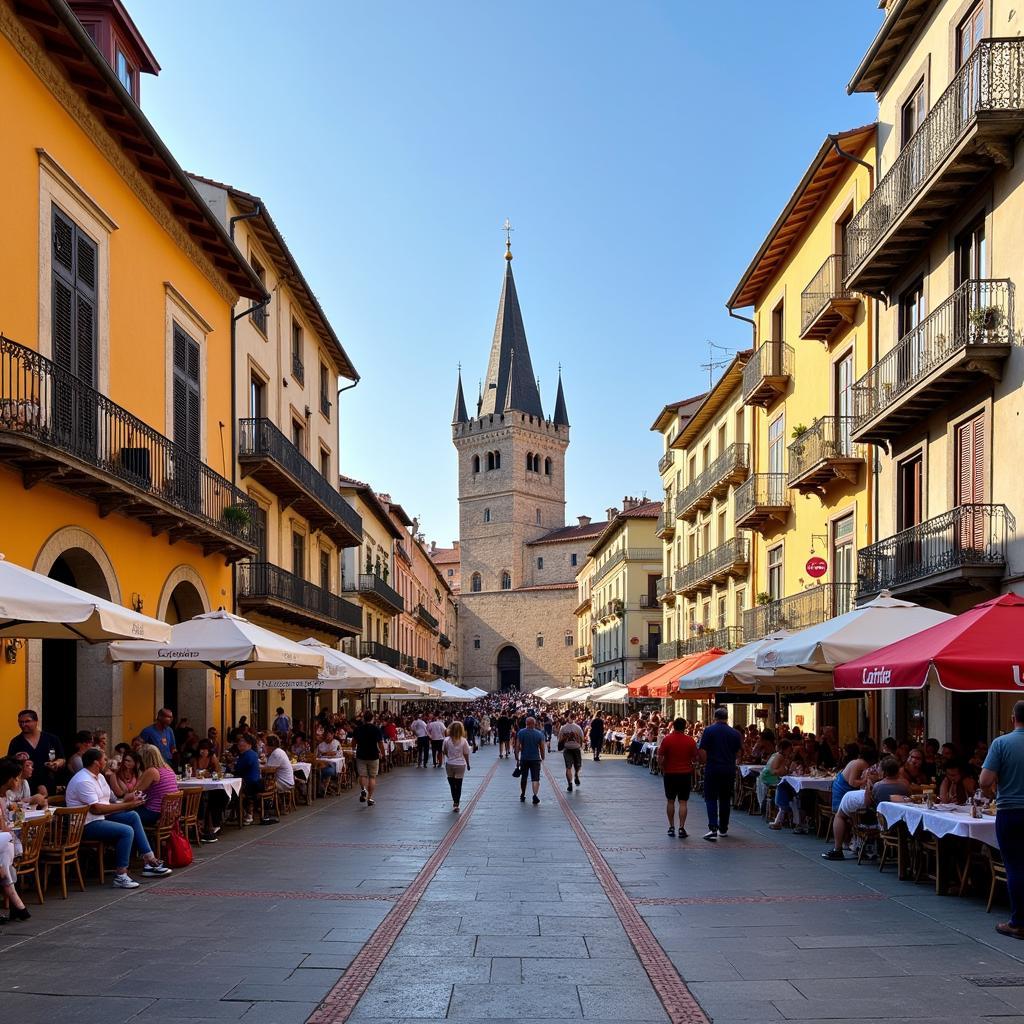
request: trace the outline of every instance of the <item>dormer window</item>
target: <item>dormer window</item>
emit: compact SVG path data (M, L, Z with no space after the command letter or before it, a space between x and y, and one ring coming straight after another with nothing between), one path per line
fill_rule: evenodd
M135 85L136 79L135 70L122 51L119 48L116 52L115 69L118 79L132 97L136 97Z

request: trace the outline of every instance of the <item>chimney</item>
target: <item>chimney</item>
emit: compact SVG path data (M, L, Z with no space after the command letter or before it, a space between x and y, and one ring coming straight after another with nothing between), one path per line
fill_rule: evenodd
M638 498L631 496L625 496L622 503L623 511L627 511L634 508L641 503Z
M619 512L618 508L614 507L610 507L606 509L606 517L609 522L613 520L618 516Z
M460 546L460 544L459 540L454 540L452 543L452 547L456 550L458 550Z
M430 543L430 555L433 556L436 552L436 542L432 540Z
M582 515L578 517L578 523L580 527L585 527L589 526L592 520L589 516Z

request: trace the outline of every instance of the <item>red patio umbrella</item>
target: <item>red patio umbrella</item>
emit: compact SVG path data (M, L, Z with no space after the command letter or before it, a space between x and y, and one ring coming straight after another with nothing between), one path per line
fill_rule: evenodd
M962 692L1024 692L1024 599L1014 594L1008 594L982 603L966 612L836 668L833 679L835 690L877 691L891 689L921 689L931 680L948 690Z
M679 691L678 680L684 675L720 657L726 652L722 649L714 647L671 663L673 671L649 687L650 696L659 698L684 696ZM698 699L700 694L686 693L685 697L689 699Z

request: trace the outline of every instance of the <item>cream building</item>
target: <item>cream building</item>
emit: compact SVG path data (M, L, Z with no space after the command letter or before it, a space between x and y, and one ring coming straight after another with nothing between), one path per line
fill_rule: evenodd
M573 683L582 686L590 685L594 680L593 661L593 640L596 629L593 616L592 590L595 568L595 560L588 556L577 576L577 592L578 604L574 611L576 618L576 645L575 654L576 668Z

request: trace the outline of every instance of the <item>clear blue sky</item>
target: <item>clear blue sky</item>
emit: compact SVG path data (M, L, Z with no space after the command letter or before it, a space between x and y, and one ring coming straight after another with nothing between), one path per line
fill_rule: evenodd
M342 400L341 470L391 494L422 521L427 536L447 544L457 535L456 466L449 433L457 364L461 361L470 402L485 368L503 270L501 222L512 219L516 278L534 365L549 413L561 362L573 434L567 469L567 517L599 514L627 494L658 494L659 439L648 428L662 406L706 387L707 338L735 349L750 344L749 328L726 317L724 302L826 134L873 120L872 97L846 97L845 84L881 21L874 0L716 0L712 3L576 0L394 2L225 0L126 0L164 71L142 82L144 109L184 167L234 184L264 197L363 378Z

